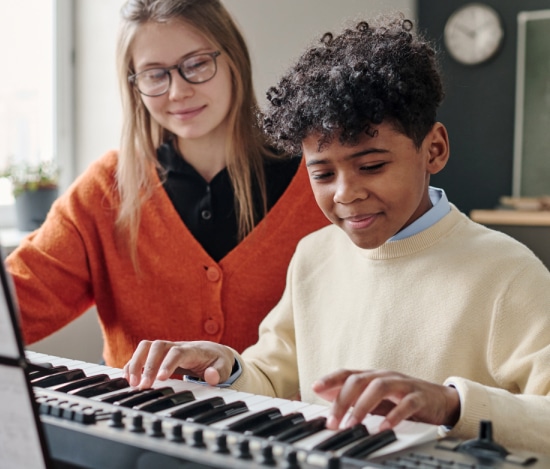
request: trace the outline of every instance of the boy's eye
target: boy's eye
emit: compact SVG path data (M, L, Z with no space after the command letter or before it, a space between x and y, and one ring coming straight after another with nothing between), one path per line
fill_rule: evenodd
M383 168L386 164L385 162L380 162L382 163L379 163L371 165L366 165L361 167L361 168L363 171L374 172Z
M331 172L317 172L311 174L311 178L314 180L321 180L326 179L333 175L333 173Z

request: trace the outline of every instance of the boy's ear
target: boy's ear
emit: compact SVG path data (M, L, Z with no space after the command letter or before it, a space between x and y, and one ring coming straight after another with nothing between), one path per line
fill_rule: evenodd
M427 152L427 169L430 174L435 174L441 171L445 166L449 158L450 151L448 134L444 125L438 122L436 122L426 137L423 144Z

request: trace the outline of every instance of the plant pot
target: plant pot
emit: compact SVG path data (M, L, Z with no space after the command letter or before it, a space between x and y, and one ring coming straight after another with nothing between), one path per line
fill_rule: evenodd
M44 221L50 209L52 204L58 196L58 188L41 188L31 191L24 191L20 193L15 197L16 223L17 229L21 231L32 231L40 227Z

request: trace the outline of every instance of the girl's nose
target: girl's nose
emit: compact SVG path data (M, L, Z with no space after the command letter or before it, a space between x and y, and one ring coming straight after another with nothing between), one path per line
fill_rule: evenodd
M171 83L169 91L169 97L171 100L175 100L184 98L190 96L194 93L194 85L188 82L182 78L176 70L171 71L172 76Z

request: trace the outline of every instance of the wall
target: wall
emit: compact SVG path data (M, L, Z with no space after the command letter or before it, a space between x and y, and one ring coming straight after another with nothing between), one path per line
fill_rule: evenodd
M451 158L446 168L432 179L432 183L445 189L450 200L466 213L476 208L494 208L498 203L500 196L511 194L512 190L515 87L516 71L517 13L523 11L550 8L550 0L488 0L481 2L492 6L501 14L506 33L504 45L499 54L488 63L472 67L460 65L445 55L442 40L445 21L454 10L469 0L448 0L444 1L418 0L418 17L419 23L428 36L437 41L442 52L442 67L445 78L447 95L439 113L439 119L448 127L451 144Z
M328 30L339 29L342 24L358 15L362 17L392 10L402 11L409 17L414 18L416 14L416 0L278 0L274 1L256 0L224 0L228 10L234 15L248 42L252 59L257 93L260 101L268 87L276 83L278 76L309 42ZM115 45L119 11L124 0L75 0L75 96L75 166L77 175L83 172L91 162L110 149L118 147L121 124L121 116L115 65ZM36 351L93 362L101 360L101 338L94 308L79 319L57 333L29 348Z

